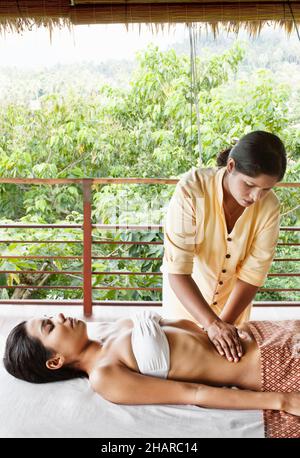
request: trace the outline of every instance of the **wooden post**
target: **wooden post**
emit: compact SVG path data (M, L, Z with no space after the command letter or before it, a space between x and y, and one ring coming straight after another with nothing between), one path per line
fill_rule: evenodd
M83 214L84 218L83 225L83 304L84 316L88 317L92 315L92 247L92 232L91 209L91 191L92 179L83 179L82 186L83 184Z

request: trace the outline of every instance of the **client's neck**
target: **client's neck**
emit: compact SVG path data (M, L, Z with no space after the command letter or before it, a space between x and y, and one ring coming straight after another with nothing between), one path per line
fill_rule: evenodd
M85 372L89 375L97 365L102 355L102 347L100 343L96 341L89 340L87 344L78 357L78 362L75 367Z

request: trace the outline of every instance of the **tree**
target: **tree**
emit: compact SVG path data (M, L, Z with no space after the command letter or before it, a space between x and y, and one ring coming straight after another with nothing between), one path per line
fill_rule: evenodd
M129 86L116 88L106 84L83 95L71 89L68 93L44 93L39 98L39 105L10 103L0 108L0 172L2 177L37 177L42 178L61 177L178 177L193 166L198 165L196 116L191 106L190 65L188 56L178 54L173 50L162 52L152 45L137 56L137 67ZM215 166L216 155L239 137L252 130L261 129L276 133L284 141L289 157L286 181L297 181L299 173L300 131L300 110L292 96L295 90L286 83L279 83L270 70L262 69L254 71L246 77L237 77L239 68L245 58L246 52L242 43L238 42L220 55L209 55L197 59L199 79L197 85L201 122L201 137L205 167ZM18 186L0 184L0 211L2 220L44 223L82 222L82 189L78 186ZM93 222L140 224L161 224L174 186L127 186L105 185L93 189ZM162 253L162 246L133 245L128 249L109 244L95 246L95 254L101 256L111 255L141 257L159 257ZM101 285L145 286L156 287L161 286L161 277L153 275L142 277L137 275L114 277L93 276L94 286ZM114 260L109 263L102 260L93 264L93 270L119 270L137 272L158 272L160 262ZM282 225L299 225L299 214L291 211L299 205L299 196L293 188L278 190L284 215ZM96 237L107 240L160 241L163 235L155 230L149 233L124 231L116 234L107 231L97 233ZM3 276L1 281L13 284L22 280L20 269L43 270L44 262L2 261L1 270L16 270L14 274ZM138 291L133 294L125 290L119 292L101 290L94 295L101 299L159 299L158 292ZM49 253L49 244L23 245L8 243L2 245L2 252L30 254ZM63 264L56 262L51 265L54 273L46 280L52 285L81 286L81 275L58 276L54 270L65 268ZM38 291L31 292L32 297L80 297L81 291ZM72 254L80 253L80 246L61 244L51 248L51 253ZM44 239L58 236L56 230L30 231L31 236ZM285 298L281 293L260 293L259 298ZM279 267L273 266L272 271L294 270L293 262ZM271 279L269 285L287 285L286 279ZM68 270L80 270L81 264L75 260L68 265ZM282 234L282 240L297 240L296 235ZM2 235L8 239L17 234L2 230ZM18 230L18 237L28 237L28 232ZM285 249L280 254L292 256L291 248ZM70 231L65 237L75 237L76 231ZM291 294L289 300L297 298L297 294Z

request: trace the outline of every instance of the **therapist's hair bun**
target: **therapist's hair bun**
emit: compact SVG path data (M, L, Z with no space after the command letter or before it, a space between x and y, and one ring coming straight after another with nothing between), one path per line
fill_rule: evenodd
M232 147L230 147L220 152L217 157L217 166L219 167L223 167L227 165L227 161Z

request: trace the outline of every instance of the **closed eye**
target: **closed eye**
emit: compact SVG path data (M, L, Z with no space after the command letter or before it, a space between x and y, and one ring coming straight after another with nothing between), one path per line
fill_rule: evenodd
M246 186L250 188L256 187L253 185L249 184L245 182ZM273 188L264 188L263 191L268 191L272 189Z
M54 326L53 322L49 319L47 319L45 323L45 326L50 326L47 328L49 333L53 330L55 326Z

